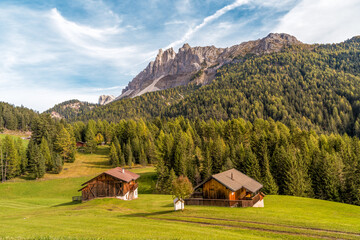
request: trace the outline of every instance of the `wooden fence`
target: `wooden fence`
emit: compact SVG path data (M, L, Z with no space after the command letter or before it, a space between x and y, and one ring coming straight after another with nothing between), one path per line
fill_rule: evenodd
M185 205L195 205L212 206L231 207L251 207L257 202L261 199L260 194L255 195L252 199L246 200L238 200L218 199L209 199L197 198L193 198L185 199Z

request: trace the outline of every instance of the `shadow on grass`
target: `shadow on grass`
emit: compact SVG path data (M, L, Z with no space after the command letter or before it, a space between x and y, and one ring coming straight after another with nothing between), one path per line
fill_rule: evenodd
M119 216L120 218L125 217L148 217L162 215L174 212L174 210L168 210L164 211L161 211L149 213L136 213L124 215Z
M56 207L69 206L81 204L81 201L71 201L69 202L63 203L56 205L55 205L51 207Z
M99 168L108 169L112 167L113 166L109 165L108 161L104 161L90 162L84 161L83 163L88 165L90 165L86 167L91 168Z
M19 176L19 179L28 180L36 180L32 175L29 174L25 175Z
M162 207L173 207L175 205L172 203L168 203L170 204L163 205Z

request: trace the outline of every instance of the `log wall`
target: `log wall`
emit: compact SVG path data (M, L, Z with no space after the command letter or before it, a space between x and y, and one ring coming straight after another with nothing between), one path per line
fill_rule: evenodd
M87 183L87 186L82 189L82 200L87 201L95 198L112 197L122 196L128 192L132 190L133 191L135 190L134 186L138 187L137 186L136 182L132 181L129 183L122 181L111 176L106 174L102 174ZM133 196L132 194L128 196Z

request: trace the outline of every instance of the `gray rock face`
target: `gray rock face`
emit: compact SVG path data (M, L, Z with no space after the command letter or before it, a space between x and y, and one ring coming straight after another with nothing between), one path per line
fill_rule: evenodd
M187 44L184 44L177 53L171 48L164 51L160 49L157 56L154 61L150 62L147 67L134 78L116 99L120 99L126 97L134 97L139 96L145 93L174 87L188 84L191 82L198 84L206 84L215 78L216 70L227 63L233 62L235 57L244 56L247 54L253 54L258 55L271 53L280 51L285 46L296 44L302 44L295 37L285 34L270 33L267 37L258 40L246 42L227 48L216 48L215 46L199 47L191 47Z
M99 97L98 104L101 105L105 105L111 102L115 99L115 97L111 95L102 95Z

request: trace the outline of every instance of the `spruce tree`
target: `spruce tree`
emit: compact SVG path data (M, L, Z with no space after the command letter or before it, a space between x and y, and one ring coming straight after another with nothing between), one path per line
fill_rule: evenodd
M110 149L109 158L110 162L110 166L111 165L115 167L119 166L119 158L117 153L116 148L114 143L112 143Z
M255 154L252 152L251 148L247 148L246 147L245 152L244 171L247 175L251 177L260 182L261 182L261 176L259 163L257 159Z
M264 185L263 190L265 194L269 194L274 195L278 194L278 187L271 173L268 159L267 155L268 154L264 155L263 170L262 184Z
M6 179L10 179L15 177L19 175L21 171L20 166L20 158L19 158L17 150L15 146L14 139L7 135L6 135L4 139L3 147L3 151L5 163L5 173Z
M91 153L91 154L95 152L97 147L97 143L94 132L93 131L91 128L88 128L86 131L85 137L86 143L86 147L87 151Z
M140 156L138 157L140 157L139 161L140 165L145 166L147 165L147 160L144 149L142 148L140 152Z
M57 137L54 145L56 150L61 156L63 158L63 162L67 161L72 158L73 152L71 137L67 130L63 127L60 131Z
M29 165L28 163L29 172L32 174L33 178L37 179L43 177L45 173L46 168L45 164L45 160L40 151L39 147L34 141L30 141L29 145L28 146L28 153Z
M46 170L48 171L52 171L54 166L53 167L53 162L50 150L48 145L48 141L43 137L40 146L40 152L42 155L45 161Z
M61 155L57 153L54 153L52 157L53 161L53 172L58 174L59 173L62 171L63 165L63 161Z
M133 164L133 155L130 142L129 141L126 145L125 149L126 151L125 150L126 154L126 161L127 165L131 168Z

